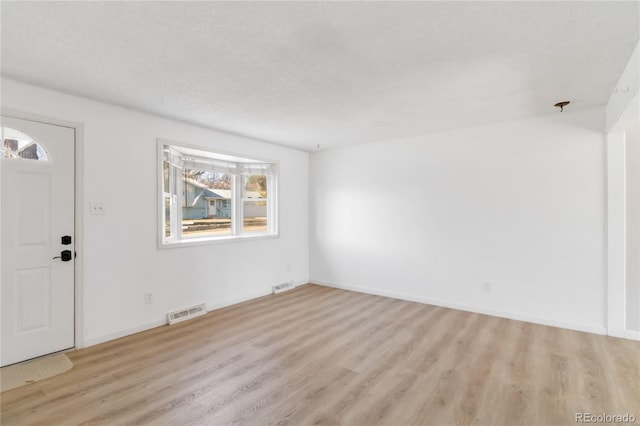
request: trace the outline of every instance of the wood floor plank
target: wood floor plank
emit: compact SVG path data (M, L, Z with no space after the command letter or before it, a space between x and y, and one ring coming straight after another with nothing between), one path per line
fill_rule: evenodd
M291 291L220 309L186 323L158 328L67 354L75 367L61 375L0 394L2 425L277 425L336 424L353 425L574 425L576 412L631 414L640 420L640 342L601 336L308 284Z

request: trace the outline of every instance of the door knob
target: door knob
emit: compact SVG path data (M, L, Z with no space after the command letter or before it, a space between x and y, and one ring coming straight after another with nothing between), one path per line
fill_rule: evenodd
M62 252L61 250L60 256L53 257L53 259L58 259L59 257L62 261L66 262L71 260L72 258L72 252L69 250L63 250Z

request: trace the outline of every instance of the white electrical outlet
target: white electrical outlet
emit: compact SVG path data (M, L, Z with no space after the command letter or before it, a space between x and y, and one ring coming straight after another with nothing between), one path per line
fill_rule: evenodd
M145 294L145 304L152 304L153 302L153 293L149 292L148 292L146 293Z
M488 293L492 292L491 291L491 283L487 281L483 281L485 282L482 282L482 291Z
M103 202L92 202L90 205L90 214L93 215L104 215L105 213L105 206Z

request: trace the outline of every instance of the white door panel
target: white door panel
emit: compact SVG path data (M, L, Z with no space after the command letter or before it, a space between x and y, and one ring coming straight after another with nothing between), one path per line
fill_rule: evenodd
M0 163L2 205L1 210L1 266L2 340L0 361L2 366L66 349L74 346L74 255L68 262L57 258L63 249L74 253L74 155L75 129L2 116L2 122L4 151ZM32 138L46 154L46 161L30 159L28 153L20 152L25 158L16 157L16 141L21 138L27 140ZM72 243L64 246L61 239L63 235L72 236Z

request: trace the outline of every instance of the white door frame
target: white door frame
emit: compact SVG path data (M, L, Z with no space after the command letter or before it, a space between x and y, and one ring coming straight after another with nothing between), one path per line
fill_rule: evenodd
M626 215L625 132L609 132L606 137L606 164L607 178L606 187L607 201L606 222L607 238L606 244L607 250L607 302L606 311L607 335L615 337L625 337L626 302L625 298L626 288Z
M608 335L636 340L640 340L640 333L627 329L626 320L626 169L625 142L625 132L632 120L640 114L640 92L636 92L614 122L609 124L606 135L607 151L607 282L607 323Z
M74 233L74 245L77 256L74 262L74 337L74 346L76 350L85 346L84 341L84 326L83 291L84 277L83 273L84 255L84 189L83 185L84 169L83 159L84 155L84 127L82 123L67 121L45 116L29 113L8 108L2 108L0 112L3 116L72 128L75 130L75 140L74 147L75 153L74 164L75 174L74 178L75 192L75 201L74 212L75 216Z

